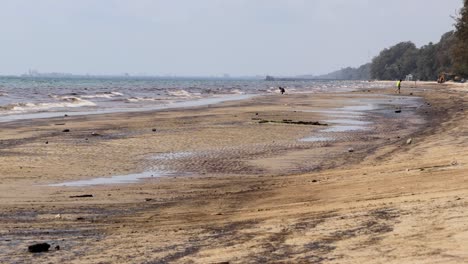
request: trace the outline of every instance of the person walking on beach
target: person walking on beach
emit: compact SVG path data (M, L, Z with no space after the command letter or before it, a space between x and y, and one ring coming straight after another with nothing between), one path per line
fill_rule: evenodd
M396 86L397 84L397 91L399 95L400 93L400 91L402 79L401 79L398 81L397 82Z
M282 95L285 93L285 88L284 88L280 86L279 89Z

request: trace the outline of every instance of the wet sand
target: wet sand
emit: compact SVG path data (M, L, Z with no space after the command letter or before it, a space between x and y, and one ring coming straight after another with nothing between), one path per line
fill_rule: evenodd
M392 89L339 94L265 96L200 107L142 112L27 120L3 123L0 133L0 262L13 263L228 263L290 262L301 263L370 263L382 262L405 263L464 263L468 258L465 240L468 235L466 201L468 149L466 113L467 93L465 88L434 85L422 85L397 95L391 94ZM131 177L126 180L144 177L132 183L64 186L70 182L100 179L101 183L113 176ZM36 242L47 242L61 249L39 254L27 253L27 246ZM298 122L318 122L328 126L303 124ZM91 193L92 197L70 197Z

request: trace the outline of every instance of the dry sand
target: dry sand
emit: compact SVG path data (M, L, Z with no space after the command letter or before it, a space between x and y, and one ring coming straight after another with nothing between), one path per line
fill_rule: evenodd
M384 263L468 263L468 228L467 224L468 155L467 88L458 86L426 84L414 88L403 87L403 96L388 95L392 89L339 94L267 96L197 108L141 113L128 113L81 117L68 117L0 124L0 263ZM304 142L299 140L324 130L322 126L259 122L265 120L316 121L330 119L326 114L312 110L333 109L375 100L381 104L364 118L373 122L372 129L350 133L333 133L335 141ZM129 184L70 187L46 186L52 184L104 176L123 175L147 171L172 171L171 176L151 178ZM33 254L27 252L27 246L37 242L48 242L53 246L50 252ZM397 104L408 98L416 100L417 107ZM87 198L70 198L82 194L93 194ZM60 250L52 249L59 244Z

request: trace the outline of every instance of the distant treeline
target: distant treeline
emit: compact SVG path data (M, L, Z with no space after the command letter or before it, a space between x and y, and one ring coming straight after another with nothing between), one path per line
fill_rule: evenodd
M318 77L324 79L334 79L365 80L372 79L387 80L404 79L406 75L412 74L415 79L424 80L436 80L439 74L444 72L466 77L468 77L468 0L464 0L464 6L461 10L460 15L456 18L455 31L451 31L444 34L438 43L430 43L419 48L417 48L413 42L402 42L381 51L379 55L373 58L372 62L356 68L349 67Z
M324 75L318 76L313 77L317 79L334 80L369 80L370 78L370 73L371 63L368 63L363 65L358 68L347 67Z
M370 69L370 77L373 79L387 80L398 79L404 79L406 75L411 74L417 79L424 80L436 80L440 72L451 72L453 67L453 57L451 51L453 49L455 41L454 32L448 32L442 36L440 42L435 44L431 43L418 48L411 42L402 42L380 52L372 61Z

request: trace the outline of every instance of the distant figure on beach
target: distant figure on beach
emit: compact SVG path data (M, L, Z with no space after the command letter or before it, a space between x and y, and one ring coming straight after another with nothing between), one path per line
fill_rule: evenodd
M397 80L397 91L399 95L400 93L400 91L402 79L401 78L398 82Z
M280 86L279 89L282 95L285 93L285 88L284 88Z

